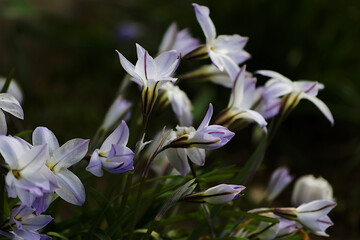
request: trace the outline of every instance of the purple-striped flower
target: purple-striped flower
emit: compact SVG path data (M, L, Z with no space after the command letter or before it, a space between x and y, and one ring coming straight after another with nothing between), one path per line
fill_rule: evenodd
M265 99L273 99L284 95L288 96L287 100L283 103L283 107L285 112L290 109L294 108L301 99L306 99L312 102L324 115L328 119L333 126L334 120L332 115L329 109L324 102L317 98L318 91L324 88L324 85L317 82L311 81L292 81L286 77L276 72L268 70L260 70L255 73L272 78L265 84L265 88L262 93L262 97Z
M4 227L4 228L0 230L0 234L5 236L11 239L22 240L41 240L50 239L50 237L44 234L39 234L37 231L45 226L54 219L49 215L36 215L33 209L25 205L18 204L12 209L9 221Z
M60 146L56 137L52 131L45 127L37 127L33 133L33 143L35 147L46 143L49 149L49 156L46 160L46 165L55 175L60 188L54 190L61 198L70 203L77 205L82 205L85 200L85 189L82 183L78 177L68 169L70 167L83 159L88 150L89 140L77 138L68 141L60 147ZM51 196L45 195L43 199L38 199L34 202L38 205L38 208L44 208L43 206L49 203Z
M249 39L247 37L243 37L237 34L231 35L224 35L216 36L216 32L215 27L212 21L209 16L210 10L205 6L201 6L197 4L193 4L195 11L197 19L203 31L206 38L206 45L208 54L214 65L218 67L222 71L228 67L229 63L237 65L245 61L250 58L250 54L243 49Z
M95 150L92 155L89 164L86 169L86 170L99 177L103 176L103 169L111 173L121 173L133 169L133 162L134 152L126 146L129 136L129 130L124 120L105 140L100 148Z

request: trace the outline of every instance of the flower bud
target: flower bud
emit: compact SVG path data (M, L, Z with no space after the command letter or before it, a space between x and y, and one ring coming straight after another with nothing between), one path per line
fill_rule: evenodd
M294 177L289 174L289 170L285 167L280 167L274 171L271 177L269 184L267 188L267 192L268 196L267 195L267 200L270 201L274 200L283 190L292 180L293 178Z
M292 203L294 206L298 206L304 203L307 203L316 200L333 200L333 190L331 186L328 181L321 177L316 178L312 175L305 175L297 180L292 194Z
M245 187L241 185L233 185L221 184L214 187L207 189L206 191L193 194L189 195L184 198L186 201L203 203L218 204L224 204L229 202L238 197L239 197L240 192L245 189Z

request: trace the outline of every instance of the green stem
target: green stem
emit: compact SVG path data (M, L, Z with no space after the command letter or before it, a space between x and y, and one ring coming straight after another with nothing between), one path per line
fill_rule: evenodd
M6 218L5 213L5 177L2 175L0 175L0 213L1 211L0 218L0 223Z

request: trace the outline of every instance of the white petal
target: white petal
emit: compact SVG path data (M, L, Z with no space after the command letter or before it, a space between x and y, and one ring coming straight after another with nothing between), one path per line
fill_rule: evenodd
M281 81L287 83L292 83L292 81L286 77L282 75L281 74L274 71L268 70L259 70L254 73L258 74L268 77L280 80Z
M17 99L10 94L8 93L1 93L0 96L0 108L18 118L22 119L24 118L24 114L20 104Z
M129 131L128 126L127 126L125 121L122 121L122 122L106 139L102 145L99 151L101 153L107 153L110 151L111 147L111 145L119 145L124 146L127 144L129 136Z
M219 59L221 62L221 64L229 75L232 80L235 81L235 80L238 75L240 69L239 67L234 60L229 57L230 56L224 55L219 55Z
M180 172L182 176L186 176L190 171L190 167L188 162L187 157L185 150L186 149L178 148L176 149L169 149L165 151L164 152L172 166L179 172Z
M116 50L116 51L118 54L120 62L125 71L129 74L136 79L135 82L141 85L143 84L141 80L143 79L135 72L135 66L126 59L120 52Z
M190 160L197 165L202 166L205 164L205 149L202 149L194 147L192 148L185 149L186 152Z
M8 136L0 136L0 152L3 157L5 161L10 167L10 168L15 169L19 168L18 159L30 149L26 148L25 147L22 143L15 138Z
M145 81L151 80L155 80L157 75L157 69L156 67L155 60L149 55L147 51L145 51L143 55L139 57L137 62L135 66L135 72L143 79L144 83L144 85L146 84Z
M282 81L280 81L277 79L270 79L265 85L265 87L262 93L262 97L265 99L270 99L279 97L289 93L293 91L294 90L292 86L292 85Z
M59 183L60 187L61 188L56 190L56 193L67 202L77 205L82 205L85 201L86 196L85 195L85 190L83 185L78 177L73 173L67 169L62 168L58 173L57 171L56 175Z
M197 19L202 29L207 40L208 41L214 40L216 36L216 32L215 27L212 21L209 16L209 14L210 12L208 7L199 5L194 3L193 5L195 10L196 16Z
M178 30L177 31L177 26L175 22L173 22L168 28L165 33L162 39L161 43L159 47L159 51L160 53L166 51L172 50L176 37Z
M237 34L233 34L235 35L222 35L218 36L214 42L214 48L216 49L215 52L218 49L224 53L227 53L232 54L237 52L242 51L248 40L248 37L243 37Z
M213 107L211 103L210 102L208 110L203 120L197 130L199 130L203 129L203 128L208 126L210 122L213 112Z
M26 218L21 221L24 229L33 230L38 230L44 227L50 222L54 219L49 215L40 215L38 216L30 217Z
M224 68L223 63L220 58L220 54L215 53L215 52L208 47L208 53L210 58L213 63L220 71L224 71Z
M83 159L86 154L88 150L88 145L90 140L86 140L78 138L76 139L70 140L63 145L61 147L54 151L52 159L55 161L49 164L56 164L54 171L55 170L56 171L61 168L67 168L78 162Z
M318 83L319 82L309 81L296 81L292 83L296 86L296 87L300 89L300 91L304 92L312 96L316 96L317 95L319 90L323 89L324 87L323 85Z
M33 173L37 172L38 171L44 166L46 161L49 157L48 147L46 144L44 145L35 146L20 157L18 161L19 166L19 169L22 169L21 173L25 175L25 174L30 173L28 174L34 175Z
M172 51L168 51L161 54L157 57L156 56L155 61L158 73L156 73L160 76L169 76L172 74L173 74L177 67L179 60L177 51L173 50Z
M267 132L266 125L267 127L267 123L263 116L257 112L252 110L246 109L241 109L242 113L239 114L237 118L241 118L251 120L256 122L265 132L265 133Z
M314 96L312 96L308 94L303 93L300 95L302 99L303 98L308 100L315 104L316 107L324 114L326 118L330 121L331 125L334 125L334 120L332 115L329 109L323 101L322 101L318 98Z
M6 135L7 133L7 125L5 115L1 109L0 112L0 135Z
M337 204L333 201L329 200L316 200L311 202L300 205L296 210L298 217L300 221L304 222L312 220L317 219L328 214L336 205Z
M242 104L244 93L245 75L246 73L245 68L246 70L246 65L245 65L240 69L239 70L234 78L235 79L230 98L228 107L230 108L232 107L239 108Z
M142 58L144 55L146 51L142 46L136 43L136 47L137 55L138 59Z
M59 148L59 144L57 139L53 132L47 128L45 127L37 127L34 131L32 135L32 139L33 143L34 146L39 145L47 144L49 148L50 155L52 155L55 150Z

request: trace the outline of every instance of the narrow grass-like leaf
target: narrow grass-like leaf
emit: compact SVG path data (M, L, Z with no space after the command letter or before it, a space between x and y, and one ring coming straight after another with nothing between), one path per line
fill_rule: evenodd
M244 217L260 221L272 223L279 223L279 221L277 218L273 218L260 215L252 213L242 211L238 210L237 211L229 210L224 210L219 214L222 216L227 216Z

